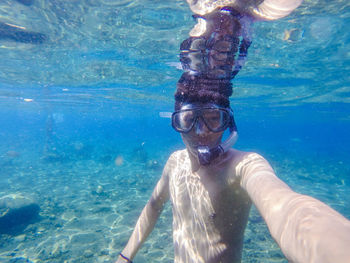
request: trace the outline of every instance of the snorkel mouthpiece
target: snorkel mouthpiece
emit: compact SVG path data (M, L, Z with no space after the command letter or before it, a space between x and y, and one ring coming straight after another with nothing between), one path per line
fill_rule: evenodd
M197 149L198 155L198 159L201 165L206 166L207 166L215 159L224 152L224 151L220 145L217 146L211 149L210 150L208 146L199 146Z

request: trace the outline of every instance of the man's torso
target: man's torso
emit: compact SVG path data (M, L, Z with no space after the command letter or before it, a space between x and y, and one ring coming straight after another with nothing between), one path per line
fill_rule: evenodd
M214 167L202 168L195 172L192 172L191 165L187 151L183 150L174 153L171 158L174 158L174 166L169 175L169 188L173 209L173 234L176 263L189 262L217 263L220 262L240 262L243 239L243 235L247 220L251 203L247 194L240 186L239 178L235 176L232 169L234 161L234 151L227 154L226 160Z

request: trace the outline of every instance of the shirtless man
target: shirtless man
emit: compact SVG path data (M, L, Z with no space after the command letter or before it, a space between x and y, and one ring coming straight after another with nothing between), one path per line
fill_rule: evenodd
M173 153L168 160L150 199L141 213L134 230L126 246L118 257L117 263L130 262L152 230L166 202L170 199L172 204L173 222L174 263L224 263L241 262L244 232L248 219L251 202L255 205L264 219L272 236L277 242L289 262L322 263L350 263L350 221L323 203L311 197L293 192L285 183L278 179L268 162L258 154L243 152L232 148L238 136L229 99L232 93L232 85L229 81L240 69L234 61L232 54L239 50L242 57L250 44L246 44L244 36L239 48L238 39L242 18L231 6L220 9L209 10L210 14L206 14L194 34L181 45L181 59L185 72L178 82L175 97L175 111L172 115L172 127L181 134L186 149ZM227 139L223 139L223 132L228 129L230 134ZM200 1L187 1L194 4Z
M132 259L153 228L160 214L165 203L170 199L172 203L173 217L173 234L175 257L174 262L179 263L217 263L240 262L243 243L243 236L252 200L268 225L271 235L275 239L290 262L315 262L350 263L350 221L323 203L311 197L293 192L288 186L275 176L274 171L264 158L255 153L242 152L234 149L230 149L215 159L208 165L201 165L197 153L197 145L217 146L221 141L223 131L212 132L207 124L213 121L207 118L213 118L213 112L207 113L207 109L222 109L217 104L187 103L180 108L188 114L192 114L196 111L197 117L190 120L193 124L189 132L181 134L187 149L175 152L170 157L165 166L162 176L154 190L152 196L143 210L127 245L116 262L121 263Z

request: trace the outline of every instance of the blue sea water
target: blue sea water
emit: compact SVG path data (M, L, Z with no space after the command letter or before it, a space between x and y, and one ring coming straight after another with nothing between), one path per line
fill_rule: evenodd
M124 0L68 1L18 1L0 2L0 23L15 25L10 27L43 34L40 43L9 36L0 28L0 196L19 195L33 199L40 207L39 217L30 224L9 233L0 233L0 262L112 262L124 246L143 207L147 201L169 155L175 150L184 148L181 138L171 127L169 119L160 117L160 112L172 111L175 86L181 71L177 68L179 45L194 24L186 1L175 0L171 1ZM350 59L350 4L346 1L306 1L291 16L278 21L256 23L253 44L249 51L247 64L234 81L234 92L231 101L239 131L238 150L259 152L272 164L278 176L296 191L319 199L350 219L350 83L349 79ZM243 262L288 262L268 233L267 226L254 208L251 213L245 235ZM153 232L136 257L134 262L173 262L171 219L171 210L168 204ZM0 210L3 217L7 211Z

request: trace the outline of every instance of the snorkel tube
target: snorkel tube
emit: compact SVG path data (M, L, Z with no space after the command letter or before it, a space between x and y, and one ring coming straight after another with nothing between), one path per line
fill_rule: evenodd
M197 152L199 163L204 166L208 166L212 161L229 150L236 142L238 138L238 135L236 126L233 117L233 115L231 115L231 121L229 129L230 130L230 134L228 138L224 141L218 145L212 148L210 148L207 146L200 146L197 148Z

